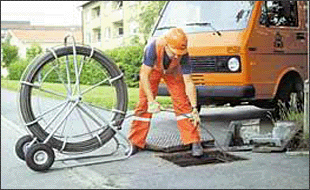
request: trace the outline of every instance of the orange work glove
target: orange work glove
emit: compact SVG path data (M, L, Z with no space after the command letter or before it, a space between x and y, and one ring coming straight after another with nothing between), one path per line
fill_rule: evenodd
M200 122L200 119L199 114L197 108L193 108L191 115L192 113L192 121L195 127L196 125L196 127L199 126Z

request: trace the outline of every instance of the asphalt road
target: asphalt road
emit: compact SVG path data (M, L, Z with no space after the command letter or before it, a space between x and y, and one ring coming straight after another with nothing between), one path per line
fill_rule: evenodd
M71 164L85 163L87 161L100 161L110 159L108 158L87 159L78 161L77 160L62 162L61 161L55 162L51 169L44 173L35 172L28 168L24 162L17 158L14 151L15 142L23 135L27 134L19 119L16 104L16 93L1 88L1 188L6 189L16 189L20 188L33 189L85 189L94 188L98 189L111 188L137 188L152 189L169 188L228 189L257 189L261 188L280 189L309 189L309 156L294 156L283 153L264 154L248 152L235 152L232 154L248 158L248 160L219 164L212 164L188 167L180 167L157 156L162 154L150 151L144 151L127 159L122 161L103 163L78 167L67 167ZM262 129L267 132L271 130L269 121L264 119L267 111L250 106L241 106L234 108L203 108L201 114L201 119L204 124L222 144L227 131L227 127L232 120L244 120L249 119L262 118L263 125ZM175 120L172 113L162 113L157 115L152 123L151 135L167 126L174 127L176 121ZM90 154L100 154L109 152L111 148L109 143ZM122 133L127 136L130 119L124 121ZM122 157L121 153L114 157ZM57 154L61 158L63 155Z

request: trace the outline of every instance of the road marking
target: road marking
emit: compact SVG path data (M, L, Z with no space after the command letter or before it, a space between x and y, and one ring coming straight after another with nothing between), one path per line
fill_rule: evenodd
M20 134L24 134L27 133L26 129L23 130L20 126L11 121L2 115L1 116L1 121L4 121L5 122L12 127L12 128L9 127L5 125L1 125L3 126L10 130L13 128L13 129Z
M286 154L291 155L297 156L300 155L309 155L309 151L290 151L292 152L288 151L287 150Z

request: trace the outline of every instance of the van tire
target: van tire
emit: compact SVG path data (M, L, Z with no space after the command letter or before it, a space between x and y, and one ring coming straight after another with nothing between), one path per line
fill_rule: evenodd
M290 113L295 112L299 113L303 112L303 99L304 94L303 91L303 83L301 79L297 78L294 80L287 78L285 78L287 79L280 83L278 91L276 96L274 100L275 106L274 111L274 115L275 119L280 120L278 119L283 120L287 119Z
M253 101L253 105L259 108L264 109L274 109L276 105L275 102L276 101L270 100L258 100L254 102Z

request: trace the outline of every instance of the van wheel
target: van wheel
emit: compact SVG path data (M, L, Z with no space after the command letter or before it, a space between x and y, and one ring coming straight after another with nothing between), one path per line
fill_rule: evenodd
M252 102L253 105L259 108L266 109L274 109L275 107L275 102L271 100L258 100L254 102Z
M301 80L289 82L287 79L286 82L282 83L283 85L280 86L278 93L275 99L275 104L274 117L279 120L287 120L290 114L293 113L299 113L303 112L303 84Z

